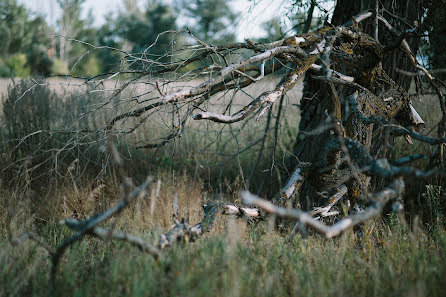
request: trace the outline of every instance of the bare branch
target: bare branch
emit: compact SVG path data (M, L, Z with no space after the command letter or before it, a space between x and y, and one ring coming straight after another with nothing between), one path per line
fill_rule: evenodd
M314 216L320 213L322 217L328 216L331 209L347 192L348 190L346 186L345 185L341 185L338 192L337 192L329 198L329 204L324 207L317 207L312 211L310 213L311 216Z
M390 201L399 198L404 189L404 183L402 178L398 178L390 185L381 191L370 195L370 204L364 211L344 218L333 225L329 226L315 219L309 214L299 209L279 207L268 201L246 191L241 193L244 203L257 206L269 213L282 217L299 220L299 222L312 228L317 232L322 234L328 238L336 237L346 230L356 225L364 222L379 215L386 204Z
M299 76L303 74L310 66L306 66L291 73L285 81L274 90L262 93L261 95L242 109L231 116L223 115L210 112L203 112L195 114L193 117L194 120L200 120L205 119L210 120L215 122L226 123L233 123L242 120L251 113L266 103L272 104L279 98L288 91L293 88L298 80Z
M50 246L44 241L35 234L30 232L25 232L19 236L13 239L12 239L11 243L13 246L17 246L21 244L27 240L30 240L36 242L39 246L43 247L51 256L54 252L54 249Z
M183 221L179 221L174 218L175 225L171 229L170 231L164 234L161 234L159 241L157 245L160 250L172 246L179 241L190 241L192 242L196 240L205 233L211 231L216 219L219 214L223 214L240 217L245 217L251 220L261 219L262 215L258 209L240 206L234 204L230 204L215 202L207 204L203 204L204 216L201 222L192 226Z
M300 48L295 46L281 46L266 51L262 53L241 61L233 64L225 68L220 71L219 75L191 89L187 89L167 94L161 98L165 103L176 101L195 96L202 94L207 91L212 87L217 84L223 81L225 77L232 73L236 70L241 70L245 66L265 60L272 58L280 54L287 53L295 54L300 57L304 59L308 57L308 54Z
M146 242L140 237L121 231L112 229L108 230L101 227L95 226L86 234L105 240L113 239L127 242L137 247L142 251L148 253L157 259L162 257L161 252L156 248L150 244ZM76 231L82 228L82 223L77 220L73 219L67 219L62 222L69 228Z

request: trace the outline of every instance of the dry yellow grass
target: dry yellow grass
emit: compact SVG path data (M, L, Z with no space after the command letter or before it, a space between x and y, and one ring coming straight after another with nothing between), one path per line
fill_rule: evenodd
M64 256L58 270L56 289L50 295L57 296L92 295L109 296L297 296L443 296L446 268L444 264L446 253L446 233L441 225L433 226L428 232L416 225L410 227L393 216L386 225L378 220L367 223L363 228L364 237L360 242L351 229L338 239L328 240L315 236L305 239L298 236L287 242L285 234L280 234L267 228L267 224L261 224L251 228L243 222L235 222L219 217L213 231L195 242L177 246L164 252L165 258L159 261L124 243L87 238L69 249ZM34 231L51 245L56 245L72 234L65 227L57 224L58 219L67 216L81 217L89 215L94 211L113 204L118 198L121 184L109 182L89 184L85 182L76 185L68 179L65 184L51 190L46 197L39 198L21 195L1 189L0 214L1 229L0 248L0 296L47 296L50 264L47 252L32 242L26 242L17 247L12 247L7 238L7 230L15 235L23 231ZM201 220L200 204L210 195L202 190L200 181L185 175L177 175L167 171L157 176L147 194L142 196L121 215L108 221L107 226L141 235L148 242L156 242L157 234L167 230L171 224L174 196L178 196L180 217L189 217L192 223ZM151 215L150 206L159 179L161 183L159 196Z
M225 218L219 218L213 232L204 236L199 242L178 246L165 252L166 260L157 262L151 257L123 243L101 241L89 238L74 246L66 253L59 269L56 296L78 295L141 296L323 296L381 296L386 295L441 296L445 292L446 266L446 234L440 221L429 227L407 224L391 215L385 224L378 220L367 223L363 229L364 238L360 242L351 230L338 239L328 241L317 236L305 240L298 236L292 242L286 241L286 235L272 231L265 223L251 228L244 222L234 222ZM138 179L120 180L112 174L95 178L73 176L70 167L61 179L31 188L7 188L0 182L0 284L0 296L48 295L47 287L49 264L47 253L30 241L14 249L9 242L10 237L26 231L35 232L53 246L60 243L72 233L56 222L64 218L85 218L112 206L132 184L138 184ZM174 162L174 166L155 170L150 189L122 213L107 222L106 226L140 235L149 242L156 242L157 235L168 230L172 223L173 206L178 202L179 216L194 224L202 219L201 203L215 199L233 201L238 199L238 191L246 186L242 175L225 183L225 175L220 184L224 188L217 191L199 174L191 175L192 170L178 172L179 158L173 161L167 158L166 162ZM218 159L208 151L201 149L219 124L206 124L207 134L201 135L200 124L194 123L185 135L186 141L176 148L175 154L184 157L184 167L196 167L198 171L211 172L205 165L198 169L206 159L214 165L225 158ZM298 103L299 89L288 98L287 106L291 114L288 119L297 127L298 110L291 105ZM246 131L235 125L241 134L242 144L248 144L261 130L259 122ZM273 87L274 81L265 82L249 90L253 96ZM230 99L228 94L222 98L215 98L208 108L218 110ZM55 80L50 83L61 95L67 82ZM136 142L151 133L149 124L135 137ZM236 162L251 165L255 157L251 154ZM120 96L124 103L120 108L134 108L134 103L125 104L127 93ZM239 95L237 104L244 105L250 98L245 95ZM161 124L150 138L164 134ZM156 123L166 115L158 114L152 119ZM145 90L138 85L133 88L136 93ZM109 114L107 119L122 111L117 109ZM419 107L431 111L421 101ZM148 173L135 170L141 177ZM141 161L148 156L142 154L137 161ZM80 88L73 83L69 88Z

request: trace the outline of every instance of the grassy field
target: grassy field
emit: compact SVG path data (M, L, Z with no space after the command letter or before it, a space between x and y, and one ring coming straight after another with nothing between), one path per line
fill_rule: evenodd
M304 238L299 235L287 242L286 234L280 234L270 229L267 221L250 227L246 222L220 217L213 231L193 243L179 244L173 248L165 251L165 258L158 261L125 243L88 238L70 248L64 256L58 270L56 289L51 295L58 296L300 296L444 296L446 281L446 233L441 223L428 227L415 224L409 225L393 215L367 223L362 229L364 235L360 240L352 230L333 240L327 240L316 235ZM23 231L33 230L52 246L58 244L71 233L57 222L60 218L76 216L81 218L113 203L118 198L109 195L120 191L106 184L97 195L92 195L93 190L69 185L41 198L38 208L33 210L33 202L3 191L0 212L2 236L0 243L0 296L47 296L50 265L47 251L32 242L26 242L17 247L12 247L8 241L8 231L15 235ZM114 218L106 225L141 235L149 242L156 242L158 234L167 230L171 222L173 198L171 194L174 187L178 196L180 216L187 217L193 222L199 222L201 215L200 206L207 196L199 182L186 175L176 177L175 182L169 175L161 177L161 192L151 212L150 206L153 196L149 195L140 199L120 216Z
M417 214L403 218L386 212L383 216L362 226L360 232L348 231L337 239L327 240L315 234L304 238L299 234L288 240L289 227L280 232L272 228L274 222L270 220L251 225L243 220L219 216L212 231L195 242L179 244L163 251L164 259L158 260L125 243L87 238L69 248L59 264L55 290L49 292L50 260L46 250L30 240L14 247L10 240L24 232L33 232L50 245L55 246L73 233L58 222L65 218L83 219L114 205L122 197L125 184L111 165L105 171L95 164L73 161L94 149L94 153L104 155L103 144L68 151L74 155L64 160L59 156L57 168L53 160L44 169L52 173L47 177L33 180L27 173L27 158L11 167L10 171L18 176L11 187L10 177L0 177L0 296L298 296L446 296L446 232L444 224L444 190L438 187L426 187L419 182L416 195L425 199L424 211L425 221ZM289 144L296 136L298 116L296 105L301 94L299 85L286 100L286 108L276 155L277 159L274 171L270 169L271 132L266 142L265 155L252 184L246 184L260 145L253 147L255 151L233 155L262 135L265 119L246 126L240 123L224 130L217 124L191 122L180 139L151 159L153 151L136 151L128 148L143 137L156 139L166 132L161 124L152 129L153 122L161 121L165 115L158 113L146 128L119 142L119 149L126 161L125 171L136 185L149 175L154 178L148 190L120 215L110 219L104 226L140 235L148 242L156 243L160 234L170 230L175 205L178 200L179 216L194 224L200 221L203 215L201 204L215 200L240 202L239 191L250 187L256 189L259 184L265 185L262 193L274 192L282 183L279 167L289 154ZM68 96L79 88L78 82L51 80L50 85L62 100L79 100L78 96ZM428 129L435 126L438 117L431 97L414 104L421 115L428 118ZM107 110L99 114L94 114L86 121L88 125L101 126L120 110ZM5 141L1 147L0 161L9 164L8 156L21 153ZM416 143L411 147L397 141L398 154L403 155L419 150L431 150ZM125 108L126 99L146 90L142 85L122 95L119 99ZM269 81L248 91L253 96L271 88L275 81ZM207 107L219 110L231 97L218 98ZM235 99L240 106L247 103L249 96L241 95ZM6 94L4 81L0 81L0 94ZM73 113L72 118L63 120L65 126L79 114ZM409 187L418 181L408 181ZM114 89L113 84L104 89ZM155 164L148 170L149 162Z

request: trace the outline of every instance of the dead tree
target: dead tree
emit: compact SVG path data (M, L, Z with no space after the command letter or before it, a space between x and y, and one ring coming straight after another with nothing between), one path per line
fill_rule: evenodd
M175 218L172 229L161 236L157 244L151 245L136 237L116 230L105 230L98 225L121 211L147 187L148 181L128 194L115 207L82 221L67 219L62 222L76 233L54 249L44 245L52 257L54 279L58 262L67 247L89 235L105 239L125 240L156 257L161 257L160 250L182 240L194 240L212 228L217 212L257 219L266 216L259 209L276 215L298 220L296 227L308 226L328 237L337 236L347 229L379 215L387 203L392 202L396 209L400 209L405 175L422 178L436 174L445 174L441 165L426 171L404 165L421 157L416 155L396 160L377 158L372 153L373 133L389 132L412 139L438 146L438 151L442 152L446 137L433 138L419 133L424 123L411 104L407 91L390 78L382 66L395 49L401 49L408 58L413 69L421 71L429 79L437 93L441 108L444 112L445 99L433 76L417 62L406 40L417 28L412 28L400 33L378 12L365 11L353 17L351 25L329 25L313 32L301 34L266 44L249 41L219 46L209 45L195 38L198 45L187 46L179 57L175 52L169 54L170 63L144 54L139 56L121 51L127 61L138 61L147 65L141 70L104 74L104 79L130 73L135 76L116 90L110 100L99 107L116 107L119 102L113 101L125 88L139 80L151 85L150 98L125 105L129 110L120 111L101 131L111 140L111 135L129 135L141 127L154 113L169 109L172 114L170 133L159 141L140 144L139 148L158 149L180 136L188 120L217 122L224 125L264 117L273 105L280 103L281 97L291 89L302 75L320 83L320 92L326 94L305 102L303 121L310 123L298 135L297 156L307 156L296 163L285 185L275 197L267 201L246 192L242 194L244 203L253 204L260 209L230 204L216 203L204 205L204 219L194 226ZM233 90L241 90L274 73L281 73L283 78L274 89L264 92L242 107L232 112L230 103L222 113L204 109L215 96ZM358 23L372 17L394 36L392 43L383 45L360 29ZM350 214L330 226L323 224L322 218L340 214L335 206L342 198L351 202ZM386 180L385 186L371 193L370 180L374 175ZM188 77L199 78L200 82L194 86L171 87L172 83L177 83ZM350 112L343 113L337 85L343 86ZM295 206L306 204L310 212L284 206ZM203 67L189 69L187 65L203 61ZM117 152L110 146L111 157L120 163ZM19 239L32 239L42 244L35 236L25 235Z
M397 86L403 90L408 90L412 79L398 71L402 69L408 71L412 71L414 66L411 56L415 56L418 48L419 38L415 33L406 40L413 54L409 55L404 51L398 50L401 41L398 41L397 29L409 30L422 21L423 4L419 1L363 1L341 0L337 2L331 21L332 25L352 24L356 21L351 17L359 11L369 10L373 15L360 22L359 26L366 33L385 46L385 56L379 63L382 68L371 65L363 67L363 71L384 71L385 78L380 78L381 74L369 74L367 79L376 80L369 83L358 82L376 94ZM352 119L350 105L347 97L354 91L346 85L335 84L335 90L332 86L328 87L326 82L314 79L310 76L305 76L304 99L301 103L301 120L299 124L300 133L294 148L294 155L299 161L312 162L319 160L319 153L312 149L322 139L321 135L308 136L304 132L316 129L326 117L327 103L329 97L338 96L340 103L338 110L342 115L341 122L351 136L352 123L348 122ZM393 150L389 147L393 145L395 136L390 129L382 131L380 125L372 127L369 126L367 145L367 149L374 158L389 158ZM317 197L322 188L304 182L301 192L301 204L306 210L318 205L322 202L309 197ZM385 185L385 181L378 177L372 177L371 187L374 191ZM349 197L359 195L357 186L351 185L349 189ZM393 85L382 87L386 80ZM294 166L296 159L291 158L290 164ZM389 21L383 19L381 15L385 15ZM395 27L386 26L391 22ZM405 121L404 126L410 124ZM299 139L305 136L305 140ZM332 91L336 90L337 95Z
M289 181L285 187L272 201L278 205L300 205L307 209L324 206L327 199L346 187L348 200L353 209L360 210L367 206L371 188L370 183L371 177L381 177L389 185L403 175L428 176L442 170L434 169L424 172L413 168L398 167L401 161L387 159L387 155L376 153L373 134L390 134L404 136L410 143L412 138L437 146L442 153L445 136L439 133L439 138L432 138L419 133L425 124L413 107L406 90L391 79L382 66L397 49L402 51L413 69L422 71L431 82L438 94L441 110L444 110L445 99L433 76L417 62L406 40L415 34L416 26L399 33L378 11L364 11L353 17L350 23L338 26L328 25L314 32L300 34L274 42L264 44L248 41L241 43L215 46L206 44L189 33L199 45L186 47L182 53L189 53L189 58L163 62L150 59L146 56L139 57L126 53L126 58L146 62L146 68L138 73L138 79L150 77L149 81L157 95L134 106L132 110L121 113L112 119L105 129L110 133L127 134L133 132L157 111L171 107L175 115L170 134L157 143L143 143L139 148L158 148L181 136L183 127L189 119L230 124L254 118L259 119L290 90L304 74L318 89L301 103L302 115L297 143L293 153L297 158ZM272 74L285 73L276 88L262 93L245 106L233 112L230 103L222 113L204 110L216 96L232 90L241 90ZM384 45L360 29L359 23L374 17L376 37L379 28L392 36L392 40ZM203 81L195 86L172 89L168 85L188 77L200 77ZM121 123L136 118L132 127L123 130ZM203 61L203 66L188 71L188 65ZM346 101L342 101L337 86L342 86ZM343 112L344 106L348 106L349 112ZM236 54L244 58L233 58Z

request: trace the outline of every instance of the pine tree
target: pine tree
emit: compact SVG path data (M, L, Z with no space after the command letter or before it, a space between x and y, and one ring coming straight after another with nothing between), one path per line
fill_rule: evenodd
M236 38L234 34L230 32L230 30L234 24L238 14L233 11L230 6L230 1L220 0L194 0L190 1L183 1L183 7L185 10L187 16L194 20L191 22L190 27L195 35L201 40L207 43L216 43L214 44L233 42Z

